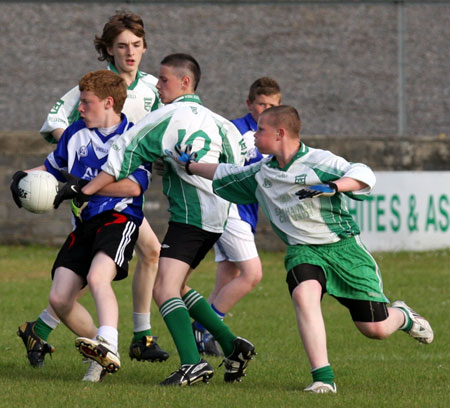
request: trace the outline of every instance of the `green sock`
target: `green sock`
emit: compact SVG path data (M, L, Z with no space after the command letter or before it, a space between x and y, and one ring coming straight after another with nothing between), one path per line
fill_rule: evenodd
M181 364L195 364L199 363L201 359L197 347L191 325L191 320L185 304L180 298L171 298L162 304L160 310L162 316L170 332L180 357Z
M398 308L404 313L405 317L405 321L404 325L399 329L407 332L412 328L413 322L409 316L407 312L404 308L400 307Z
M38 318L34 326L34 330L35 334L39 336L42 340L47 341L49 336L53 329L49 326L40 318Z
M313 382L320 381L328 384L333 385L334 379L334 374L332 369L330 365L329 365L315 369L311 371L313 379Z
M190 316L208 330L219 343L225 356L229 356L233 351L233 342L236 338L229 328L217 315L205 298L199 294L199 293L192 289L187 293L182 298L188 308Z
M148 330L146 330L138 332L134 332L133 337L132 343L139 341L142 337L147 336L152 336L151 331L149 328Z

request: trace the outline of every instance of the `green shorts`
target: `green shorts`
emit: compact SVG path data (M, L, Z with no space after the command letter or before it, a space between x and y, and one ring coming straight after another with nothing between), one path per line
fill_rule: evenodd
M341 240L337 243L318 245L301 245L289 246L286 251L285 264L286 270L289 271L299 264L311 264L316 265L322 268L325 274L326 280L326 291L331 295L338 297L361 300L368 300L387 303L388 301L383 292L383 285L381 275L377 264L372 256L367 249L362 243L359 236Z

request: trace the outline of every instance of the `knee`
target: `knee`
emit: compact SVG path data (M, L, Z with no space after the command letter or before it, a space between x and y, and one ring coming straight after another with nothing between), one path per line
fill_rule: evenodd
M293 291L291 294L292 300L296 308L301 308L305 306L305 299L303 295L303 291L302 290L301 285L298 285Z
M306 309L316 305L320 304L322 293L322 288L319 282L314 280L308 280L301 283L294 288L291 295L293 303L295 308Z
M160 251L160 243L146 242L136 245L136 251L139 262L144 264L151 265L157 264L159 259Z
M355 322L360 332L367 337L373 339L379 340L383 340L389 337L391 333L386 326L383 321L381 322L359 323Z
M64 316L67 312L69 308L68 304L67 299L59 294L54 292L50 292L49 299L50 306L51 306L58 316L59 317Z
M252 289L257 286L257 284L261 281L262 277L262 271L258 270L255 270L250 273L246 273L245 276L246 281L250 288Z
M243 263L237 265L242 277L244 278L248 286L252 289L262 280L263 273L261 264L258 257Z

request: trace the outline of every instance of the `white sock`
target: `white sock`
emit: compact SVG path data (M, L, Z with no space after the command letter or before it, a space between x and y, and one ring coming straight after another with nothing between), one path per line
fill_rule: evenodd
M53 329L54 329L59 325L60 321L60 320L55 317L51 314L49 313L47 309L44 309L41 313L39 317L44 323Z
M150 317L150 313L139 313L133 312L134 331L135 333L140 332L151 329Z
M112 351L117 354L118 346L118 333L117 329L111 326L100 326L98 329L97 335L102 337L109 343L111 351Z
M401 311L404 314L405 320L403 324L403 325L400 326L398 330L405 330L405 329L408 325L410 320L409 316L405 310L403 308L399 307L397 309Z

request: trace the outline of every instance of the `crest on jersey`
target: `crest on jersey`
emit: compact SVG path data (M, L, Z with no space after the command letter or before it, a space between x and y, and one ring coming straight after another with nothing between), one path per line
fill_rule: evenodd
M269 179L265 178L263 183L263 187L267 188L271 188L272 187L272 183Z
M152 98L145 97L144 100L144 109L149 112L151 110L152 102Z
M299 184L304 185L306 184L306 174L302 174L295 177L295 184Z
M88 155L88 150L86 146L81 146L78 153L79 155L79 157L87 157Z

